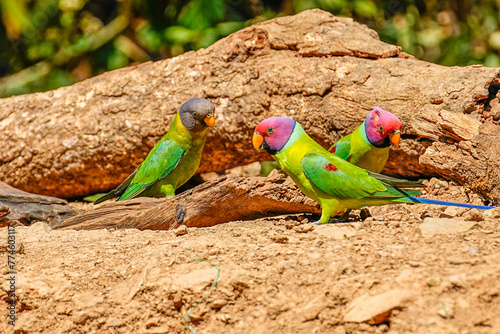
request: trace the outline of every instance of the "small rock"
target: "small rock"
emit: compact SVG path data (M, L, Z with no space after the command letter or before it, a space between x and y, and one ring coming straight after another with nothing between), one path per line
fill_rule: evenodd
M39 221L41 222L36 222L30 226L28 230L30 233L34 233L38 232L47 233L52 231L52 229L47 223L43 222Z
M440 234L451 234L462 233L467 231L474 227L478 223L470 221L466 221L459 219L433 218L426 217L423 222L419 227L421 232L424 237L431 237Z
M298 233L306 233L311 231L314 230L314 226L311 224L302 224L304 225L299 225L294 227L293 229Z
M291 229L295 227L300 225L300 222L295 220L286 220L288 221L284 222L284 225L287 229Z
M448 277L448 282L454 287L460 288L464 289L468 287L468 285L465 281L466 279L465 274L461 274L457 275L452 275Z
M158 326L161 320L161 318L159 317L153 317L149 319L145 322L145 324L146 328L150 329L148 328L155 326L155 327Z
M433 212L429 210L425 210L421 213L420 217L421 219L425 219L427 217L431 217L433 216Z
M217 299L212 302L211 307L214 309L219 309L226 305L227 305L228 301L223 299Z
M180 226L174 230L174 233L177 235L184 235L188 233L188 229L187 229L186 225L182 225Z
M125 323L122 320L114 317L110 317L106 322L106 326L111 327L119 327L123 325Z
M361 209L360 214L360 218L363 222L364 221L369 218L373 218L369 210L367 209Z
M348 308L347 313L344 317L344 322L353 322L357 323L366 322L371 325L377 325L388 321L393 310L402 308L404 303L413 296L413 292L406 290L394 289L378 295L372 296L365 294L353 301Z
M182 300L182 296L180 292L178 292L174 295L173 299L174 305L177 308L175 309L179 309L181 308L183 304Z
M439 309L437 313L442 317L445 319L453 319L455 314L455 303L454 301L450 299L442 302Z
M219 249L213 248L209 250L208 254L211 256L218 255L220 253Z
M441 278L437 277L431 277L427 279L427 285L430 287L435 287L441 284Z
M476 209L472 209L463 214L463 219L467 221L484 221L483 210Z
M383 216L385 220L394 221L399 221L399 222L403 221L407 221L409 218L409 214L403 211L396 211L394 212L390 212L383 215L385 216Z
M439 218L452 218L461 216L467 209L465 208L460 207L448 206L444 211L439 214Z
M325 296L324 295L315 298L302 308L297 311L299 315L302 322L310 321L316 319L321 311L322 311L327 307L328 303L328 302Z
M230 315L228 314L223 314L219 316L219 318L222 322L226 323L226 324L231 322L232 319Z
M271 240L277 243L285 244L288 243L289 239L288 237L283 235L277 234L273 234L269 236Z
M473 255L475 255L479 254L479 250L475 248L471 247L469 247L469 253Z
M420 265L420 263L419 262L410 260L409 262L408 260L408 264L412 267L419 267Z
M500 208L497 208L493 209L485 210L484 214L483 215L485 218L490 219L500 218Z
M75 324L79 324L81 325L85 324L85 323L89 317L90 317L88 312L84 311L74 311L72 314L72 319Z
M68 308L64 305L58 304L55 309L56 314L63 315L63 314L66 315L69 313Z
M301 223L305 220L305 224L306 223L310 220L307 218L303 215L298 215L297 218Z

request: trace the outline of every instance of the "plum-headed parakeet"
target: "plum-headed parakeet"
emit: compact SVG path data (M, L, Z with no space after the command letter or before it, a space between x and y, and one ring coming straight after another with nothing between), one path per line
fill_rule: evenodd
M118 200L125 200L140 196L153 197L174 196L177 188L181 186L191 178L199 167L202 152L209 127L213 127L215 123L214 114L215 108L213 104L206 99L198 98L193 98L184 103L177 113L167 134L155 145L146 158L128 178L114 190L96 200L96 204L118 196Z
M398 179L367 171L350 163L345 160L330 153L311 138L295 120L283 117L271 117L261 122L256 128L252 140L254 148L258 150L265 150L273 156L280 166L294 181L302 191L306 195L319 203L322 208L321 218L317 223L328 223L331 216L349 209L358 209L368 206L379 206L388 204L411 203L421 203L460 206L471 208L488 209L493 207L438 201L417 197L420 193L416 190L404 190L400 188L412 186L412 182Z
M338 140L328 151L348 161L357 166L376 173L380 173L384 167L389 156L389 148L391 143L397 147L400 141L400 133L402 124L398 117L391 113L379 107L375 107L368 115L364 122L352 133Z

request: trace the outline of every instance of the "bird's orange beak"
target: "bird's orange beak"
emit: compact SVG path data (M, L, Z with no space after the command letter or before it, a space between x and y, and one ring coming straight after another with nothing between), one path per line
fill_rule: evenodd
M213 128L215 124L215 119L213 115L210 115L204 119L205 124L211 128Z
M395 131L389 134L389 138L391 142L392 142L395 147L399 147L398 146L400 142L400 137L401 135L400 130L395 130Z
M264 139L259 133L255 132L254 133L252 140L253 147L258 151L261 151L261 148L260 148L264 140Z

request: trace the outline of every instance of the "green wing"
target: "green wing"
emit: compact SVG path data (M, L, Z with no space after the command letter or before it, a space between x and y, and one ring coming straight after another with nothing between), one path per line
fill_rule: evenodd
M334 154L339 157L345 160L347 160L350 154L351 148L351 142L350 138L353 134L350 134L344 137L343 137L336 142L330 147L329 152Z
M306 155L303 159L301 164L305 174L313 185L325 193L337 199L360 199L364 198L391 199L403 198L408 196L407 192L401 191L393 187L388 183L383 183L371 176L369 172L361 168L355 166L333 155L323 156L315 153Z
M126 180L121 183L118 187L106 194L98 198L94 203L94 204L98 204L112 198L120 197L126 190L129 186L132 180L136 174L137 172L137 168L133 173L128 176Z
M130 184L119 200L124 200L132 198L138 195L151 185L167 176L179 163L185 151L173 140L166 140L158 143L157 147L154 148L143 163L138 168Z

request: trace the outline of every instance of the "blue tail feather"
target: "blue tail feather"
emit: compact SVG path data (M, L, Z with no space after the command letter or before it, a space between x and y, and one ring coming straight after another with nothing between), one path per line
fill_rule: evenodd
M493 206L487 206L468 204L451 202L435 200L431 199L424 198L412 196L409 196L408 199L416 203L431 204L440 205L444 205L460 207L471 208L482 209L486 210L496 208Z

